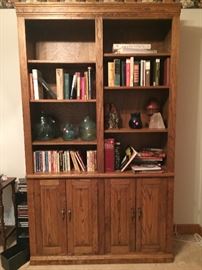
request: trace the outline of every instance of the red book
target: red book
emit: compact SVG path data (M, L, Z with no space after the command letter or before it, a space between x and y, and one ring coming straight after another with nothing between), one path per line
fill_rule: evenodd
M105 161L105 172L111 172L115 170L115 151L114 153L115 145L115 140L112 138L108 138L110 139L105 139L104 144Z
M126 59L126 86L129 87L130 87L130 59Z

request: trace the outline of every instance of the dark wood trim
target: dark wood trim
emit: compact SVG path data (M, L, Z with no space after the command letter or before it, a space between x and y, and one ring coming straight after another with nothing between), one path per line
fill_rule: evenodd
M173 231L174 229L174 233L177 232L175 233L186 234L192 234L197 233L201 235L202 237L202 226L201 226L198 224L174 224Z

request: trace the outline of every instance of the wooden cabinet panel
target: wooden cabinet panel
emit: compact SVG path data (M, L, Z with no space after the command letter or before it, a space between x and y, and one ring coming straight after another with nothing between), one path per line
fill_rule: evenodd
M156 179L138 179L137 182L137 250L146 251L164 251L166 243L166 224L167 202L167 181L158 178Z
M42 180L38 181L33 181L34 185L35 201L34 200L35 216L36 237L37 247L37 253L45 255L53 255L64 254L67 252L66 227L65 206L66 208L65 182L64 180Z
M67 221L68 225L69 233L68 235L69 243L68 247L71 254L96 254L98 249L98 245L97 214L97 180L72 180L67 182L67 209L68 217Z
M135 246L135 181L132 180L122 179L117 180L114 179L110 180L106 180L105 185L105 215L106 223L105 230L105 235L106 251L109 253L126 253L134 250Z

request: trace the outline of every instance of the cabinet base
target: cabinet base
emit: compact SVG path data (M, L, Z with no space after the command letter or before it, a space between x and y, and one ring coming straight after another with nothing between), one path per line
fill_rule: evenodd
M172 262L174 258L173 254L169 253L146 253L148 254L142 253L134 253L136 254L110 255L93 255L71 256L32 256L30 259L30 264L33 265L41 265L50 264L54 265L83 264L101 264L134 263L165 263Z

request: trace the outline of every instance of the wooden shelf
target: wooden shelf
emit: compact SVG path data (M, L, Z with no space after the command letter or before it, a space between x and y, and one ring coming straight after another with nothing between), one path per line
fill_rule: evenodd
M167 133L168 131L168 129L162 129L146 128L137 129L125 128L121 128L119 129L108 129L103 132L108 133Z
M122 86L114 86L112 87L106 86L105 85L104 90L111 91L118 90L116 91L126 90L130 90L128 91L135 90L149 90L147 91L154 90L169 90L169 86L136 86L132 87Z
M67 63L67 61L57 60L48 60L42 59L44 60L35 59L37 60L33 59L29 59L31 60L28 60L28 64L35 64L39 65L37 64L44 65L55 65L53 64L58 65L56 64L65 65L73 64L76 65L85 65L83 66L91 65L95 65L95 62L91 61L79 62L81 61L70 61L70 59Z
M104 53L104 57L107 58L124 58L134 56L138 58L145 58L149 57L150 59L150 57L154 58L163 57L170 57L170 53Z
M34 141L33 140L32 145L44 146L43 145L49 146L47 145L51 146L52 144L53 146L60 145L96 145L97 143L97 141L96 140L90 141L84 141L80 139L78 139L70 141L66 141L61 138L57 138L55 139L54 139L46 141Z
M30 100L30 103L96 103L96 99L83 100L75 99L64 99L60 100L56 99L41 99L37 100Z

